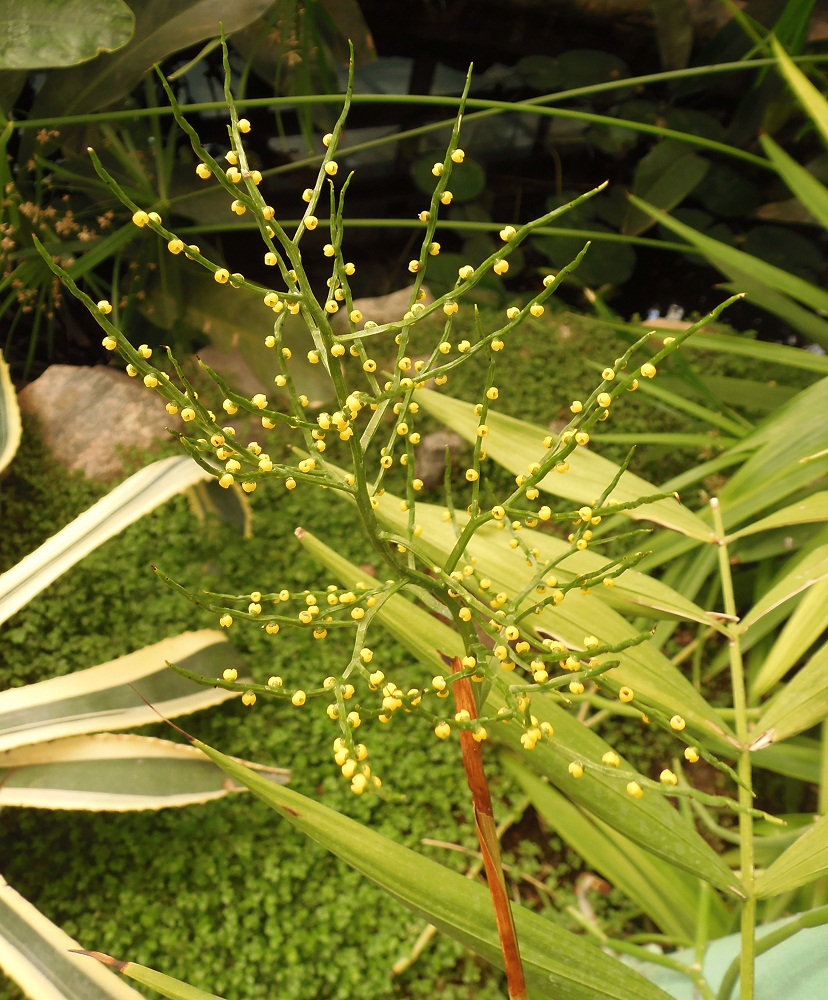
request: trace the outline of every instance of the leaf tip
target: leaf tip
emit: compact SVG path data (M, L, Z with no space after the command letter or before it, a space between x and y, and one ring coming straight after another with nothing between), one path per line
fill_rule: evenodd
M119 972L123 972L128 963L103 953L95 951L90 951L82 949L70 949L70 953L89 957L94 959L106 966L114 969Z

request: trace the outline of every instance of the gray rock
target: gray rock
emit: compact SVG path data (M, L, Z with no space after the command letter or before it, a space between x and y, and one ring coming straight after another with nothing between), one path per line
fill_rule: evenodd
M354 299L352 307L362 312L365 321L370 320L380 325L400 320L408 309L411 296L411 288L404 288L387 295L371 298ZM335 332L340 333L348 332L348 320L346 311L342 310L335 314L331 322ZM425 296L424 302L427 306L434 301L434 297L428 288L422 286Z
M416 451L415 470L415 475L422 480L426 489L435 489L442 485L444 480L446 461L446 450L448 449L453 468L460 464L460 451L465 445L464 440L454 432L441 430L434 432L423 437Z
M22 390L19 396L20 410L37 418L44 441L55 459L72 470L79 470L92 479L110 480L123 475L123 463L118 450L122 447L148 448L154 441L168 436L166 429L174 420L166 412L162 401L155 393L144 387L140 379L129 378L123 371L107 366L85 367L54 365Z

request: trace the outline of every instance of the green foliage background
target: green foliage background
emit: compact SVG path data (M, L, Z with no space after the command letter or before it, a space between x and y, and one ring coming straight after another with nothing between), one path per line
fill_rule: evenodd
M0 845L7 880L86 947L129 958L231 998L375 998L393 996L487 999L504 995L500 976L438 936L411 970L392 982L390 966L415 943L423 924L388 897L278 819L264 804L244 795L206 805L154 813L103 814L10 810L0 813ZM199 525L180 496L88 557L3 627L3 686L28 683L103 662L188 628L216 627L211 617L169 593L151 571L151 563L186 585L241 593L258 587L300 589L321 583L318 568L301 558L292 531L300 522L357 563L365 559L352 510L322 492L299 488L293 494L271 488L254 494L254 538L243 542L223 524ZM186 720L188 731L225 752L292 769L292 786L414 848L424 836L476 849L476 837L469 823L468 797L456 741L438 742L414 720L396 717L389 727L366 723L364 739L386 788L407 796L401 805L352 795L330 759L334 729L316 702L299 709L267 700L248 710L237 701ZM622 352L622 339L566 312L526 324L513 336L498 375L503 412L544 423L565 415L570 400L590 390L598 368ZM12 564L104 493L104 488L56 469L30 426L2 490L3 521L23 528L0 535L0 569ZM540 835L530 812L515 835L507 834L505 857L522 896L571 929L574 879L581 863L555 839ZM235 625L229 636L245 654L253 676L262 681L274 672L298 679L307 665L315 677L335 672L339 654L334 638L311 644L294 631L268 638L261 630ZM376 658L398 684L419 682L407 654L384 639ZM638 430L645 415L653 426L652 406L636 393L614 411L611 431ZM767 380L769 373L756 363L713 356L704 359L705 371ZM500 821L519 795L490 752L488 762ZM449 391L476 400L483 373L469 364L450 377ZM619 928L636 915L615 897L594 901L604 920ZM663 449L641 453L636 465L657 480L667 474ZM421 851L463 871L473 859L450 850L422 846ZM554 893L555 901L518 878L520 871L540 879ZM19 1000L20 992L10 983L0 986L0 1000ZM688 429L675 414L653 429ZM671 461L696 460L672 453Z

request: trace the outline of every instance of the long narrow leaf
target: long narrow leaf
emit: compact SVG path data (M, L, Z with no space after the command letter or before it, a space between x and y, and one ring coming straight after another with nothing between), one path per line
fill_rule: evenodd
M763 662L751 685L751 700L756 701L769 691L808 650L828 628L828 579L824 579L811 587L798 604L786 623Z
M552 786L542 781L514 758L506 757L507 768L516 778L532 804L545 823L593 868L636 903L663 932L678 939L693 939L696 929L699 898L699 881L668 862L654 856L618 834L611 826L592 819ZM711 937L718 937L726 930L729 921L727 912L719 897L711 897L715 900L709 926Z
M142 725L159 721L159 715L170 718L222 703L241 692L222 688L205 688L194 685L166 666L169 660L199 675L219 678L226 667L234 667L241 673L244 668L241 657L221 633L211 629L173 637L104 664L34 684L0 692L0 751L69 736Z
M753 534L777 528L828 520L828 492L822 491L815 494L797 503L781 509L766 517L753 522L738 530L728 537L728 542Z
M172 457L154 463L134 474L0 577L0 623L6 620L52 582L86 555L144 515L192 484L210 476L188 457Z
M122 961L100 952L80 951L79 955L97 960L100 966L111 968L144 986L151 988L170 1000L224 1000L222 998L152 969L135 963Z
M88 962L71 951L81 947L0 877L0 967L28 996L52 1000L142 1000L141 995L106 969Z
M104 733L56 740L0 753L0 805L48 809L73 809L119 811L155 809L184 806L214 800L244 789L230 781L199 751L188 745L132 734ZM288 771L247 763L250 767L268 773L271 780L287 782Z
M828 816L823 816L811 827L790 847L772 863L770 867L759 876L756 885L756 893L761 897L773 896L788 892L800 886L805 885L828 872Z
M196 739L194 743L230 776L243 784L287 821L383 888L388 894L491 963L502 967L501 951L487 889L323 805L285 787L274 786L255 773ZM517 907L513 909L528 986L544 996L574 1000L666 1000L667 995L584 939L569 933L537 914Z
M794 195L811 213L824 228L828 229L828 190L815 176L792 159L770 136L764 135L759 138L765 152L776 168L777 172Z
M487 419L489 434L486 439L486 450L489 457L516 474L525 473L527 466L541 458L545 451L542 443L547 434L542 428L502 414L492 413ZM568 457L569 469L565 474L550 473L539 485L542 490L581 503L592 503L617 475L618 466L589 450L579 448ZM705 541L712 541L712 530L700 519L673 499L663 499L626 512L633 519L651 520L693 538ZM417 398L424 410L471 442L476 440L478 421L473 405L430 390L419 391ZM658 492L657 487L626 471L609 499L614 503L633 501Z
M780 69L800 103L806 111L822 136L824 142L828 145L828 103L825 98L807 78L790 58L782 46L772 35L771 40L774 55L778 62Z
M828 312L828 294L820 288L782 269L702 234L633 195L628 195L629 199L635 206L648 213L660 223L692 245L717 267L737 282L740 274L752 275L756 281L785 294L821 314Z
M828 642L825 642L771 701L756 725L756 737L751 748L759 751L770 743L783 741L791 736L805 731L828 717Z
M764 616L788 600L815 584L828 577L828 545L823 545L812 551L781 577L744 617L738 626L743 633Z

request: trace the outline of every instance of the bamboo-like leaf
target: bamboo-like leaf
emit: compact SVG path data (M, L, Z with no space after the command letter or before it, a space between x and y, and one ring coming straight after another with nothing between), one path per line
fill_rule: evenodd
M192 741L234 779L241 782L298 830L306 834L383 888L392 897L494 965L502 967L502 955L487 889L321 804L284 787L275 786L213 748L196 740ZM517 907L513 909L527 985L545 997L566 997L570 1000L666 1000L667 995L586 940L564 930L535 913Z
M703 732L716 741L719 748L732 751L732 745L720 742L728 730L723 721L680 671L650 642L627 649L621 658L621 664L607 675L621 685L627 685L671 716L679 711L692 729ZM572 589L561 604L544 608L541 613L532 615L527 627L544 631L573 648L581 649L584 637L593 633L604 643L619 644L632 638L638 633L621 615L591 593L587 595ZM513 594L524 589L531 580L531 572L522 553L508 548L506 535L490 523L477 532L469 547L468 555L476 559L478 572L492 581L494 590ZM417 540L418 548L433 562L442 563L454 544L453 529L438 514L439 508L423 509L417 504L417 514L425 530ZM388 496L380 508L380 517L397 519L399 506ZM554 551L555 543L547 537L536 538L541 554ZM458 523L462 526L465 519L458 515ZM531 605L527 599L523 611Z
M769 136L764 135L759 137L763 148L779 175L794 195L811 213L824 228L828 229L828 189L810 172L796 162Z
M206 802L245 789L229 780L193 746L132 734L105 733L67 738L0 752L0 806L119 811L168 808ZM272 780L287 782L288 771L247 762L249 767L267 772Z
M768 705L756 726L756 732L761 734L754 739L751 749L759 751L769 743L780 742L791 736L805 731L828 717L828 641L813 654L808 661L784 686Z
M0 577L0 622L5 621L41 591L86 555L138 519L192 484L209 477L208 473L187 457L171 457L154 463L131 476Z
M224 999L179 980L138 964L119 960L99 952L79 950L78 955L94 959L103 967L111 968L141 984L154 990L170 1000L222 1000Z
M79 949L79 944L62 931L0 877L0 968L30 997L36 997L40 1000L142 1000L142 995L107 970L72 953L72 949Z
M757 895L761 897L773 896L788 892L800 886L808 884L828 872L828 814L820 818L772 863L768 869L759 875L756 884Z
M649 214L668 229L692 245L718 268L738 283L740 274L752 275L754 280L788 296L821 314L828 312L828 293L807 281L782 269L702 234L633 195L628 195L630 201L637 207Z
M610 746L549 697L535 697L531 709L540 721L548 721L556 733L555 740L540 742L527 758L528 765L544 774L576 802L655 854L723 888L738 884L738 880L692 827L659 794L647 795L640 801L633 800L626 792L626 780L615 769L599 765L590 769L588 778L576 782L568 773L570 761L599 762ZM403 597L394 596L384 602L378 616L380 623L431 672L445 670L441 655L456 656L464 653L460 637L447 625ZM306 531L299 536L303 545L316 559L350 588L371 581L364 573ZM491 726L490 739L505 743L522 755L517 726ZM506 703L494 688L489 695L486 706L488 714L494 714Z
M16 395L10 376L9 368L0 351L0 472L8 466L15 454L20 442L22 431L20 413Z
M786 601L822 580L828 577L828 545L822 545L810 552L774 584L743 618L738 627L743 633L763 617Z
M808 79L790 58L785 50L772 35L771 40L774 55L778 62L780 69L800 103L806 111L821 134L824 142L828 145L828 103L825 98Z
M745 334L730 335L703 329L683 343L682 350L691 353L696 350L707 352L723 353L749 358L766 363L771 366L781 365L813 372L822 375L828 375L828 356L815 354L785 345L750 339ZM636 337L639 330L634 330Z
M486 439L486 450L489 457L515 474L524 473L529 464L540 460L545 452L542 442L549 433L542 428L498 413L491 413L487 419L489 434ZM563 476L552 471L538 486L551 494L583 503L591 503L603 492L617 474L618 466L589 450L579 448L568 457L569 469ZM712 531L701 519L672 499L662 499L624 513L634 519L650 520L695 539L712 541ZM430 414L472 443L476 438L478 422L473 405L424 388L417 395L418 403ZM633 501L658 492L658 488L626 471L608 500L614 503Z
M159 715L170 718L222 703L241 692L220 688L206 688L194 685L166 666L169 660L200 675L219 678L226 667L234 667L241 673L244 667L240 656L222 633L211 629L179 635L106 663L63 676L0 692L0 750L7 750L68 736L125 728L159 722Z
M750 457L743 461L718 494L725 525L729 532L753 519L756 514L770 510L818 482L828 471L828 422L815 417L828 411L828 378L824 378L803 391L758 426L756 430L729 452L734 457L750 453Z
M752 759L754 766L803 782L816 785L822 780L822 754L820 741L801 736L787 739L782 743L774 743L762 749L761 753L754 754Z
M672 617L695 621L724 632L721 622L665 583L630 568L616 578L613 588L599 587L593 592L599 599L620 611L630 614L657 617ZM567 552L571 553L563 562L555 566L554 574L562 582L568 582L575 577L599 572L609 561L594 550L572 551L572 546L557 535L531 529L522 529L522 535L529 549L537 549L539 564L556 561ZM493 526L485 525L475 536L471 549L480 562L503 564L514 577L510 591L519 590L529 578L529 571L514 551L508 548L508 538ZM423 529L422 537L434 557L445 557L452 549L455 539L453 526L444 519L448 508L424 503L417 503L417 522ZM386 499L379 507L378 516L386 525L402 535L407 535L407 514L401 511L395 497L388 493ZM468 521L468 513L459 510L455 515L459 529L464 528Z
M814 494L799 502L781 509L766 517L753 522L738 530L728 537L728 542L753 534L777 528L828 520L828 492L822 491Z
M828 628L828 579L824 579L810 587L799 602L763 662L751 685L751 700L755 702L770 690L807 651Z
M675 865L654 856L617 833L612 826L591 818L551 785L541 780L513 757L505 757L507 770L513 774L544 822L593 868L636 903L663 932L678 939L692 940L697 930L699 891L699 880L677 869ZM709 935L714 938L724 933L729 923L729 915L719 897L711 897L714 901L709 918Z

